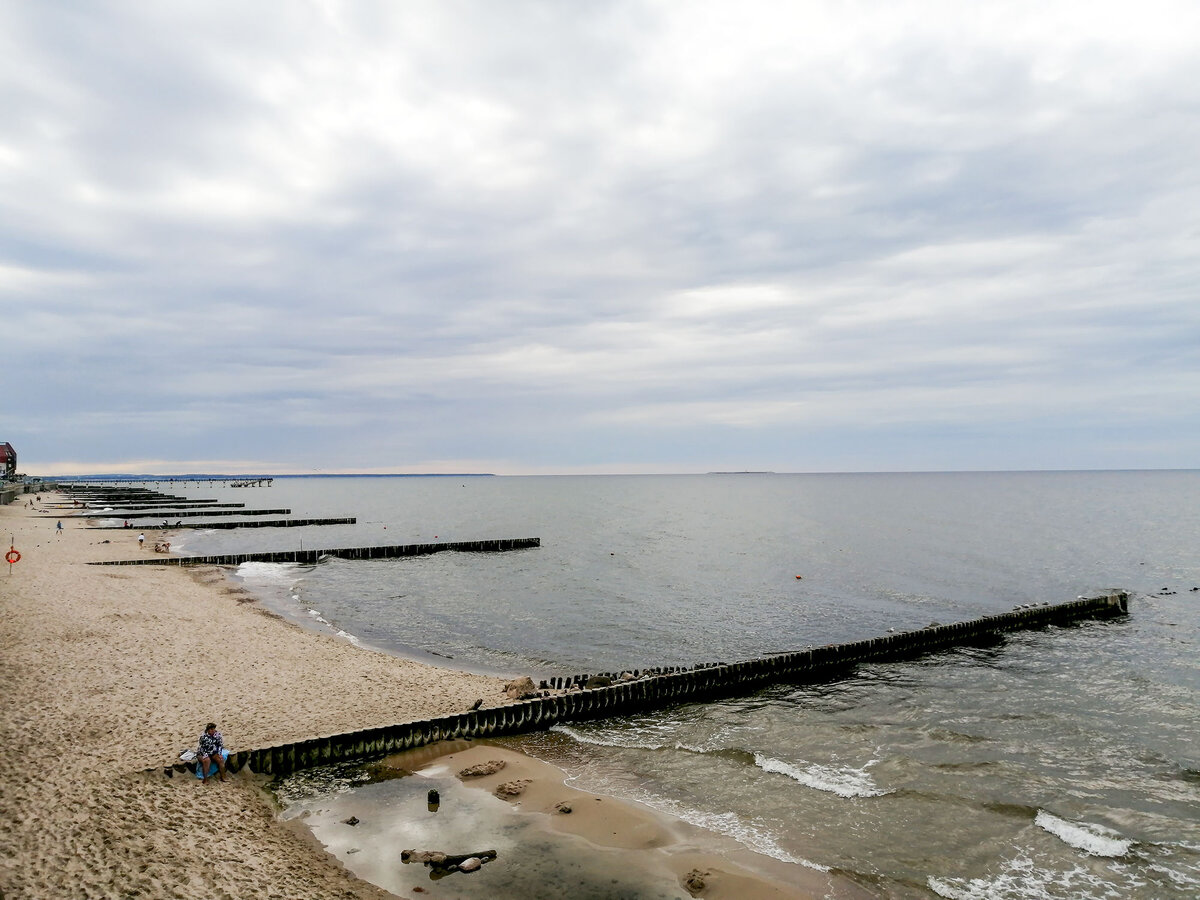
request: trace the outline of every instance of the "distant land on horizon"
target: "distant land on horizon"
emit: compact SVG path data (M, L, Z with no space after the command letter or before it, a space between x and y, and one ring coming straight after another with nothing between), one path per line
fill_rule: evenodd
M266 473L244 474L197 473L163 475L147 474L104 474L37 476L43 480L68 481L143 481L147 480L164 481L183 481L199 479L214 480L247 481L271 479L324 478L430 477L495 477L495 473L467 473L449 472L447 473L310 473L277 475Z

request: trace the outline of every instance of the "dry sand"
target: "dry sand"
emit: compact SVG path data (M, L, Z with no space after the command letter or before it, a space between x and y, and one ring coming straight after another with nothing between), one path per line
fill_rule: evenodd
M395 896L353 877L304 830L279 820L260 779L244 770L225 783L162 774L183 748L193 747L206 721L217 721L229 747L247 749L466 710L480 697L488 707L504 702L502 679L442 669L359 648L285 622L231 585L218 569L87 566L89 560L129 558L152 550L137 547L136 531L85 531L83 521L63 516L64 534L55 536L55 519L23 506L32 495L0 509L0 539L7 551L10 534L22 560L0 569L0 639L5 679L0 704L0 896L7 899L77 897L331 898ZM705 897L808 897L729 869L711 880L737 888ZM643 811L609 800L607 808L627 807L627 816L605 819L601 829L640 844L651 825ZM720 870L720 859L678 856L675 867ZM577 816L570 827L590 828Z

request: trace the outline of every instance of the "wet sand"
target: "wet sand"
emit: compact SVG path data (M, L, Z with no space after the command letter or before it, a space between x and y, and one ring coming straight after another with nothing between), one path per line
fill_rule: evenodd
M0 893L7 898L202 896L206 897L396 897L352 874L305 829L281 819L260 777L246 772L204 785L188 774L165 778L162 769L195 742L206 721L217 721L229 747L245 749L463 711L480 698L486 707L504 703L503 679L448 670L359 648L285 622L213 568L87 566L91 560L128 558L154 551L137 547L137 531L84 531L84 521L63 515L64 533L55 535L55 519L23 506L29 496L0 509L0 536L22 552L20 563L0 570L0 634L6 681L0 701ZM601 798L604 816L573 816L560 828L597 847L626 849L645 867L667 866L684 897L679 877L694 868L717 872L701 896L747 899L822 896L809 884L780 885L710 854L660 853L674 839L668 821L632 804ZM550 819L543 805L570 795L554 767L514 754L507 772L533 771L535 785L515 806L541 819Z
M286 816L309 826L318 839L351 870L403 897L429 891L444 900L523 900L530 897L637 898L641 900L677 900L691 895L716 900L778 900L812 897L846 900L867 896L853 885L820 872L764 858L725 839L639 804L573 788L559 768L515 751L503 740L445 742L389 756L371 769L376 778L366 783L345 770L336 786L318 773L301 773L279 786ZM444 872L420 864L396 865L404 851L437 852L458 856L495 852L497 857L473 873ZM462 773L482 764L503 765L493 773L476 776ZM378 780L381 768L403 776ZM437 805L427 802L430 790L438 792Z

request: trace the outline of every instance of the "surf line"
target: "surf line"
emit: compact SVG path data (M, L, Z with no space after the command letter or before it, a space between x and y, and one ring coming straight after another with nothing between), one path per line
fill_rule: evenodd
M854 642L829 645L733 663L716 663L681 669L623 673L615 684L608 677L594 677L594 686L557 691L543 682L537 696L496 707L482 708L432 719L407 722L234 753L227 762L234 773L247 764L253 772L280 777L302 769L338 762L372 759L443 740L482 738L548 729L555 724L612 717L667 706L753 692L771 683L825 680L845 674L861 663L892 661L946 651L960 646L999 641L1003 633L1072 623L1090 619L1109 619L1128 615L1128 592L1113 590L1105 594L1061 604L1019 608L1011 612Z

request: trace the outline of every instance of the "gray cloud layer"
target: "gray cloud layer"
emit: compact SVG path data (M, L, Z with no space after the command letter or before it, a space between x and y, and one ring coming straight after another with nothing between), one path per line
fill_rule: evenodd
M347 470L638 471L1195 466L1200 442L1200 13L1194 4L706 3L24 3L0 1L0 323L8 391L0 410L0 440L12 440L29 470L278 471Z

